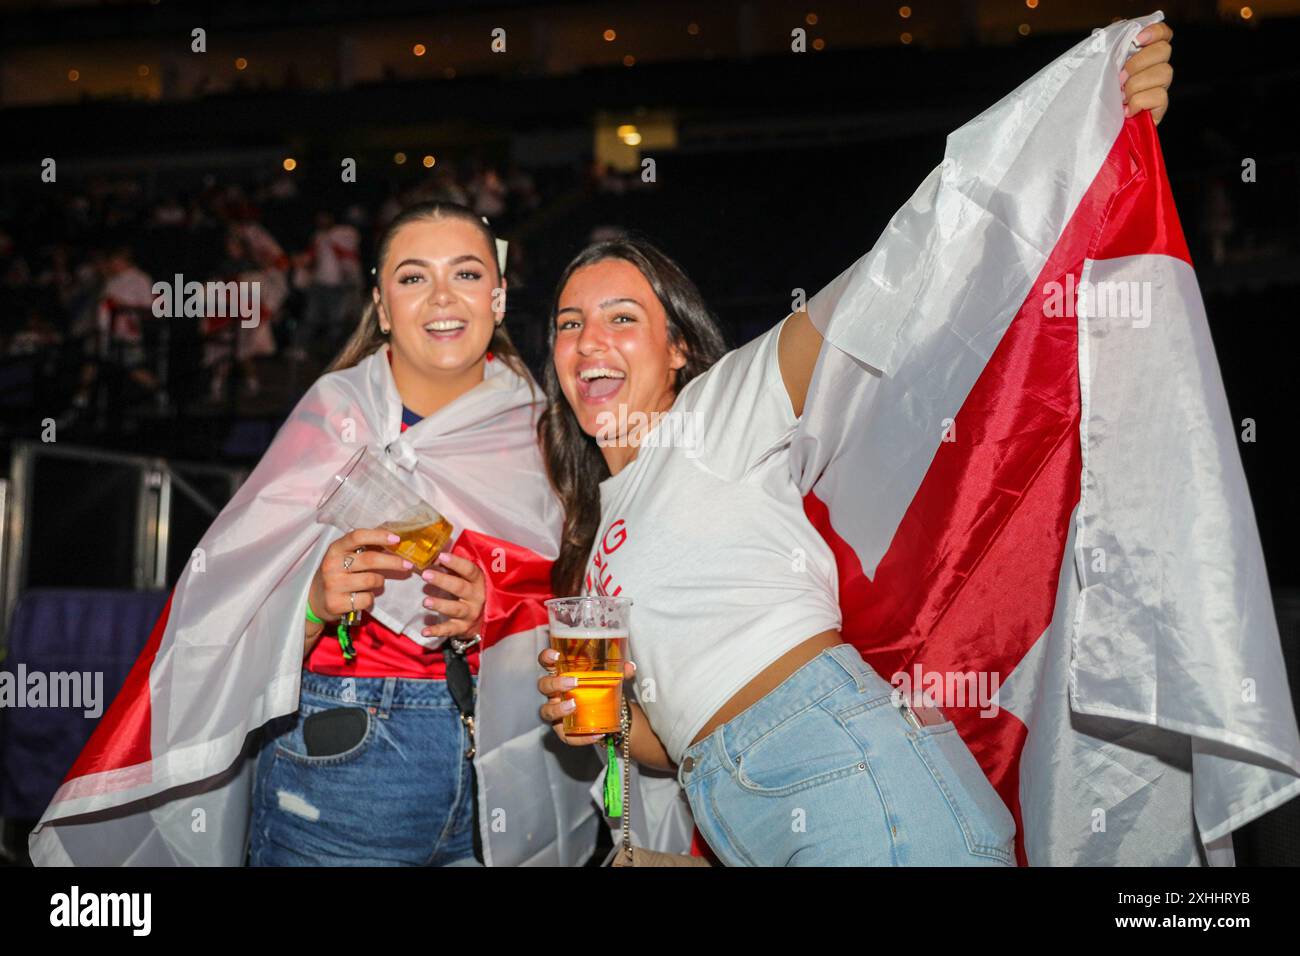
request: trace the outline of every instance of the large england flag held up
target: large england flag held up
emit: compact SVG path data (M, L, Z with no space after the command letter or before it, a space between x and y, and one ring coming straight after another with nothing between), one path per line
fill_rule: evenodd
M1098 31L950 137L943 161L895 216L873 249L809 302L809 312L827 337L796 444L795 463L809 514L838 553L845 635L884 678L937 698L1016 817L1021 864L1178 865L1230 861L1230 832L1300 793L1300 744L1258 532L1205 314L1149 112L1125 119L1117 76L1140 29L1164 18L1160 12Z

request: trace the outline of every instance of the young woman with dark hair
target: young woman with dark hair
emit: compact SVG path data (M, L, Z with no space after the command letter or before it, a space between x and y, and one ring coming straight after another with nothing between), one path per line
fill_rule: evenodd
M548 409L540 428L552 482L565 505L565 531L552 582L555 592L631 597L638 680L655 688L631 706L630 755L640 766L677 772L700 831L715 854L728 865L1013 865L1014 821L969 751L910 733L924 715L894 705L893 690L841 636L835 558L808 518L789 466L789 440L797 424L822 339L802 312L742 348L722 355L721 337L698 291L677 265L644 240L633 237L589 246L565 270L555 299ZM596 743L595 737L566 737L562 729L570 678L546 675L537 686L549 698L541 713L570 744ZM812 823L805 829L789 825L797 809ZM790 571L795 552L805 555L805 572ZM619 428L615 410L621 403L632 426ZM544 651L538 660L550 667L554 652Z
M943 713L902 699L842 636L835 556L808 517L791 466L791 447L824 338L806 311L795 312L759 338L723 356L715 324L696 287L672 261L638 237L590 245L571 262L558 283L551 332L552 364L545 377L550 405L540 428L551 480L565 507L564 537L552 578L555 593L620 596L632 599L632 639L640 698L631 706L630 755L639 765L676 772L699 831L717 856L728 865L1014 865L1015 820ZM1131 108L1164 110L1170 30L1160 23L1146 29L1148 49L1129 59ZM543 716L569 744L597 743L597 737L566 737L561 719L575 704L561 699L577 680L552 674L539 679ZM538 661L552 669L556 653L543 650Z

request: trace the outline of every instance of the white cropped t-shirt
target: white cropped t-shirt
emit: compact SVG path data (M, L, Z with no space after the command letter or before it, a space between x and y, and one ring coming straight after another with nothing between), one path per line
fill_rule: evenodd
M724 703L774 660L815 634L841 626L836 565L830 548L805 515L802 497L790 473L789 444L797 422L778 367L779 326L732 352L681 390L670 412L654 423L633 461L601 484L601 520L584 579L584 592L631 598L630 654L637 666L635 690L649 721L675 763L679 762L696 734Z

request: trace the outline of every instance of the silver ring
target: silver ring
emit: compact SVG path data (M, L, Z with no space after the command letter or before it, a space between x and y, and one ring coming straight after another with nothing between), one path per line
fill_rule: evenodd
M343 559L343 569L346 571L350 569L355 560L355 556L352 554L348 554Z
M351 611L354 615L356 613L355 604L355 592L350 592L349 597L350 599Z

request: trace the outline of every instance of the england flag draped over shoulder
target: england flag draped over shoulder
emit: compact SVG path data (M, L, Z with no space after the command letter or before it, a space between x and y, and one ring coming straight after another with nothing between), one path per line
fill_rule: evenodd
M1300 793L1300 744L1258 533L1207 321L1148 112L1125 120L1118 75L1141 29L1164 18L1160 12L1100 29L948 138L944 159L894 217L873 249L810 300L807 310L826 338L791 453L807 512L837 553L844 634L882 676L941 705L1017 819L1017 859L1032 865L1189 865L1232 862L1230 832ZM633 796L633 831L645 845L681 852L688 846L685 799L669 799L675 780L636 773L644 816Z
M207 531L118 696L103 717L28 841L37 865L239 865L244 862L257 731L268 721L297 711L303 648L303 612L311 579L338 531L316 522L315 507L322 490L357 448L366 444L411 488L450 520L458 533L453 551L477 561L488 578L479 676L476 765L485 862L501 865L579 865L592 853L598 821L586 789L598 763L593 753L564 746L537 716L537 655L548 639L542 601L550 596L549 572L558 547L561 508L547 482L536 438L536 416L544 400L536 386L499 361L489 362L483 383L405 431L385 346L354 367L322 376L302 398L249 478ZM371 613L388 629L424 644L420 629L435 619L421 608L426 585L415 575L388 580Z
M1257 529L1207 321L1149 113L1124 119L1117 75L1141 29L1164 18L1160 13L1101 29L949 138L945 158L893 219L874 248L809 302L809 313L827 337L795 456L808 511L838 552L845 634L881 674L907 689L935 694L1017 819L1021 863L1087 865L1188 865L1203 861L1197 840L1217 863L1230 832L1300 793L1300 743Z

